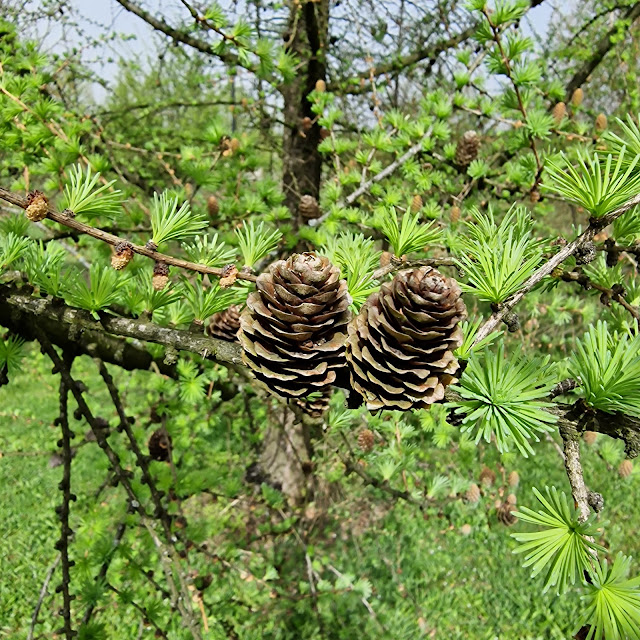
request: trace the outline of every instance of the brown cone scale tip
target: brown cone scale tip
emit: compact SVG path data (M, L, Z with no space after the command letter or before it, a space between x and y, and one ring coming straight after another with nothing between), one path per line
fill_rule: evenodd
M444 398L445 387L455 381L459 363L452 352L462 343L463 335L459 324L466 316L466 309L458 283L428 266L398 272L391 282L384 283L379 291L370 296L356 317L349 323L346 355L350 370L352 386L364 399L369 410L389 409L404 410L424 408Z

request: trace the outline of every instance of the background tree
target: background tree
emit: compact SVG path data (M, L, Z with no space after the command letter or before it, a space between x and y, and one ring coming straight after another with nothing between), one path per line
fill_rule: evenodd
M10 638L51 634L85 637L311 637L475 635L640 638L639 596L625 518L636 516L625 495L633 485L640 416L637 265L640 136L637 119L637 3L584 3L568 16L555 9L543 38L526 25L541 2L315 3L208 5L179 1L162 10L128 0L114 2L153 29L157 51L147 64L124 59L112 84L86 58L113 46L118 34L87 32L72 4L54 0L32 8L29 3L2 2L8 21L0 26L1 191L0 281L0 384L9 404L31 406L35 378L45 388L44 362L52 365L58 391L55 409L43 399L39 425L49 420L56 429L35 435L8 428L2 448L9 465L40 440L60 487L55 512L17 501L7 520L36 507L50 568L40 565L44 585L1 588ZM51 20L82 38L83 48L51 56L31 39ZM526 594L517 595L509 550L521 551L535 578ZM473 559L477 599L468 596L462 553ZM461 593L478 611L450 605L451 593ZM108 90L100 102L86 97L96 81ZM501 528L521 520L536 527L518 526L513 542ZM6 565L22 566L10 548Z

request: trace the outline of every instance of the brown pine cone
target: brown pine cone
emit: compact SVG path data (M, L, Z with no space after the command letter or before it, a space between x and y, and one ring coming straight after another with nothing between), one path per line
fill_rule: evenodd
M159 461L165 461L169 460L170 453L172 445L172 439L165 427L161 427L153 432L149 438L148 445L149 454L152 459Z
M315 197L311 195L303 195L300 199L298 207L298 210L302 218L306 220L315 219L319 218L321 215L321 211Z
M590 431L585 431L583 434L583 439L586 444L592 446L596 441L599 433Z
M487 467L483 467L480 473L479 478L480 484L487 487L493 486L495 482L496 478L495 472Z
M595 121L595 127L597 132L601 132L607 129L608 124L606 115L602 113L600 113L597 117Z
M350 368L352 386L365 400L369 410L423 408L443 399L445 387L455 381L458 364L453 352L462 342L462 331L458 324L466 315L466 308L460 296L460 288L455 280L447 278L430 266L398 272L391 282L384 283L379 291L371 295L358 314L349 324L346 355Z
M497 510L497 514L498 520L506 526L511 526L517 522L517 517L511 511L515 509L515 505L510 503L507 501L500 505Z
M480 144L480 139L478 135L475 131L471 130L465 132L459 140L457 144L455 155L455 164L463 168L468 167L477 157Z
M509 474L508 478L508 482L510 487L517 487L519 484L520 479L519 476L518 472L514 470Z
M633 464L631 460L625 458L620 464L618 468L618 472L621 478L626 478L632 474L633 470Z
M363 429L359 434L357 440L358 445L363 451L368 452L372 450L375 444L375 438L373 432L369 429Z
M566 108L566 104L563 102L559 102L552 108L552 115L556 124L556 125L560 125L565 117L567 112Z
M571 98L571 102L572 106L576 107L581 105L583 101L584 95L583 89L582 88L578 88L574 90L574 91Z
M472 483L469 487L465 495L468 502L476 504L480 500L481 496L480 489L476 483Z
M301 398L326 389L336 380L336 370L344 366L344 354L347 324L350 318L349 307L351 303L346 281L340 278L340 271L325 258L311 253L293 254L288 260L278 260L270 266L267 272L260 275L256 281L257 290L248 297L246 307L241 316L240 341L243 347L243 358L258 380L262 381L273 393L285 397Z
M210 195L207 201L207 207L208 213L211 218L216 218L220 210L218 198L214 195Z
M326 412L329 409L331 397L331 389L329 388L319 394L315 393L311 396L303 398L296 398L292 400L303 412L313 418L321 418Z
M240 327L240 308L237 304L232 306L211 316L207 329L207 333L212 337L232 342L236 342L238 338L237 334Z
M423 205L423 201L422 197L418 194L415 194L412 199L410 209L413 214L417 213L422 209Z

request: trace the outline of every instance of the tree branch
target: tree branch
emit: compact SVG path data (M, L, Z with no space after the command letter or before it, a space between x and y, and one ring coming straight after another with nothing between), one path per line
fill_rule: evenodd
M531 290L563 262L587 242L591 241L595 234L610 224L617 218L640 203L640 193L617 209L599 218L592 218L588 227L585 231L564 247L541 267L524 283L520 289L501 304L499 310L494 312L480 328L477 333L473 344L477 344L495 330L498 325L517 303L521 301Z
M85 234L113 246L129 241L125 238L121 238L108 232L83 223L70 216L56 211L49 206L47 218L81 233ZM132 251L137 254L142 255L156 261L188 270L217 277L224 277L224 270L195 263L151 250L145 246L137 245L130 243ZM0 198L23 209L27 209L27 200L0 186ZM256 276L248 273L239 272L236 277L241 280L256 282Z
M575 90L583 85L589 76L602 61L608 52L614 47L615 41L614 37L618 31L618 27L614 25L597 43L589 59L576 71L566 87L565 98L565 102L569 102ZM640 2L636 2L628 8L623 17L624 20L629 20L631 24L640 17Z
M239 344L216 339L205 335L188 331L162 327L149 322L101 313L99 320L95 320L87 311L70 307L58 300L38 298L28 295L8 285L0 285L0 320L3 320L2 307L6 308L10 317L15 309L36 319L38 326L44 319L66 328L59 332L73 339L88 332L133 338L191 352L213 361L238 365L242 364L242 351ZM119 358L126 368L127 363L123 358ZM35 331L40 327L34 326Z

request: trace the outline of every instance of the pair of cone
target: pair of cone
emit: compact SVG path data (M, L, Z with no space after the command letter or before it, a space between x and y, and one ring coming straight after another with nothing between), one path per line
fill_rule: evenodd
M347 367L352 388L362 396L369 410L422 408L443 399L445 387L455 380L458 364L453 352L463 342L459 323L467 314L458 283L430 267L404 270L370 296L357 315L352 317L349 308L351 302L345 281L341 279L339 269L326 258L303 252L275 262L256 281L257 290L248 297L246 308L241 316L239 338L244 350L244 359L257 378L276 394L286 398L302 399L312 395L325 394Z

